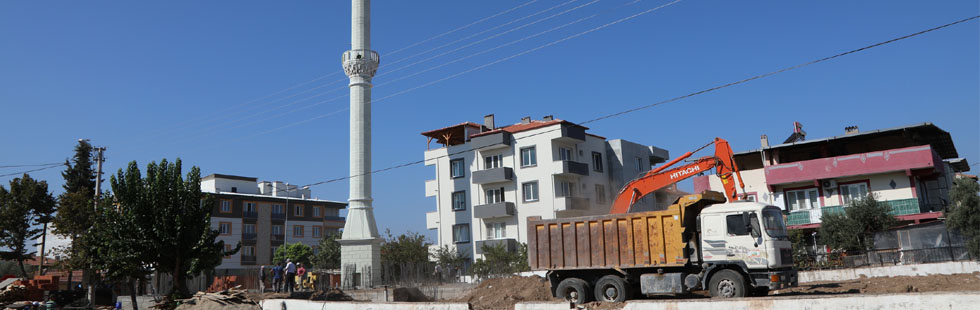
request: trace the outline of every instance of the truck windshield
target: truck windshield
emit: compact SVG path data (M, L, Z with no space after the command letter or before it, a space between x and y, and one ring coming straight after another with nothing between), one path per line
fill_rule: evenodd
M766 231L769 236L776 238L783 238L788 237L786 228L783 219L783 217L780 211L772 209L768 209L763 211L763 220Z

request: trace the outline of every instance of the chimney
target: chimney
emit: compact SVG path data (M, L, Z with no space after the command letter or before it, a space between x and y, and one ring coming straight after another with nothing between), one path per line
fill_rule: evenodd
M548 115L543 117L543 121L552 121L554 119L553 115Z
M489 130L491 130L495 129L494 114L489 114L484 116L484 122L483 126L485 127Z
M858 133L859 131L859 130L858 126L854 125L856 126L849 126L845 127L845 135L849 135Z
M521 124L529 124L531 122L531 118L530 116L526 116L521 119Z
M761 141L761 146L764 150L765 149L770 147L767 135L763 134L760 139Z

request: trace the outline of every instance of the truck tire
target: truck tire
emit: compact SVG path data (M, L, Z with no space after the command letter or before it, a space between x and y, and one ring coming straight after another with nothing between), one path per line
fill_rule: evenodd
M591 293L592 291L590 285L584 280L577 278L568 278L561 281L558 285L555 292L556 296L555 297L578 304L583 304L591 300Z
M631 294L630 289L623 278L615 275L607 275L602 277L596 282L594 295L597 301L604 302L624 302Z
M729 269L725 269L713 274L709 282L709 289L710 295L714 298L727 298L746 297L746 283L744 277L739 273Z

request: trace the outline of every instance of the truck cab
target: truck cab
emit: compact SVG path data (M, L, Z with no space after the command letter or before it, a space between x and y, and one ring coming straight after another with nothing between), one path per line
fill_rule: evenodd
M705 270L702 287L717 290L719 295L726 296L726 287L721 283L722 288L707 282L716 282L713 276L718 271L727 269L739 272L752 287L754 294L762 294L771 290L797 286L797 273L793 267L791 242L788 237L781 210L777 207L750 201L737 201L712 205L703 209L698 219L700 235L699 248Z

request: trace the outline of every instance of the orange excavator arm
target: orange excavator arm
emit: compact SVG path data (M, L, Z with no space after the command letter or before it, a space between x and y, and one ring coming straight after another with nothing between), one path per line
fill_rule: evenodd
M727 197L730 201L739 200L732 175L738 175L739 184L744 193L744 185L741 181L740 172L733 159L733 152L726 140L717 137L713 142L707 144L694 151L686 153L626 184L616 197L610 210L609 214L619 214L628 213L632 205L648 194L716 167L716 174L720 177ZM692 163L668 170L664 170L679 162L688 158L697 152L713 144L716 148L713 156L702 157Z

